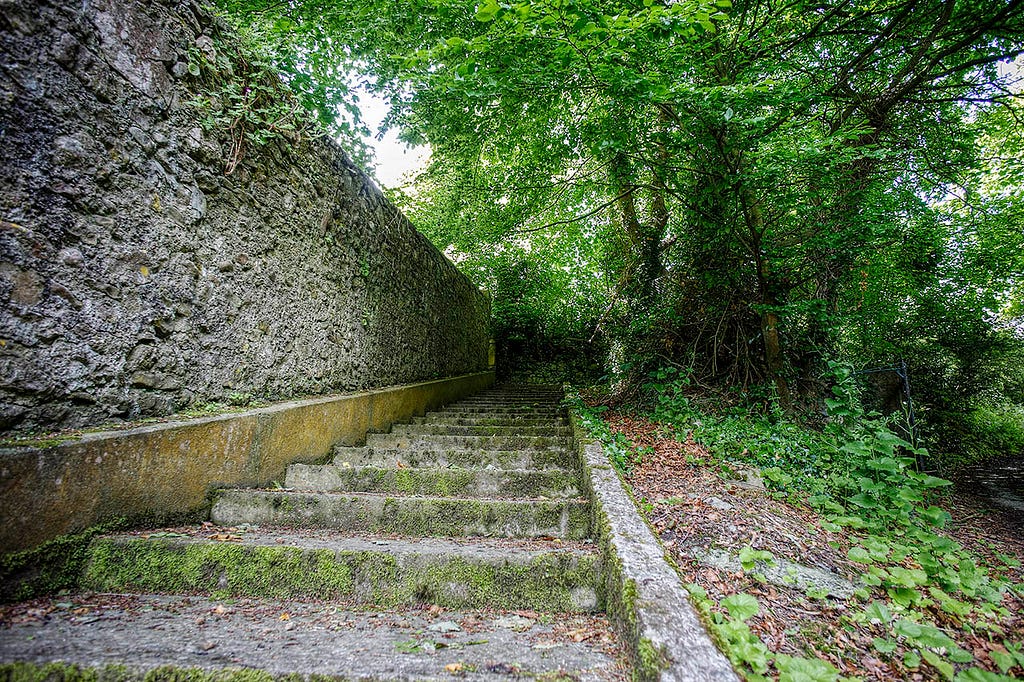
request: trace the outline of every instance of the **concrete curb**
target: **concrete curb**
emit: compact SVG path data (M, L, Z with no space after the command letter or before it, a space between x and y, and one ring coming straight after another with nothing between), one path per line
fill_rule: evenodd
M287 464L322 460L336 444L353 445L364 442L368 431L378 431L486 388L494 382L493 371L341 395L285 402L262 408L205 418L149 425L127 430L93 433L49 447L19 447L0 451L0 555L31 548L49 540L118 518L158 523L163 520L202 516L209 504L208 495L212 488L231 486L262 486L283 479Z
M593 527L602 555L602 581L608 613L632 654L635 679L680 682L739 681L731 664L712 641L691 604L678 574L666 560L663 548L637 510L632 498L599 444L589 438L573 414L571 420L582 472L582 483L591 501Z

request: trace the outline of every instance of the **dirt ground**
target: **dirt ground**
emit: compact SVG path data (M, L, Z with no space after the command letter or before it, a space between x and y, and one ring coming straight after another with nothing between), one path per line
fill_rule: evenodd
M805 589L768 583L743 570L717 568L692 556L711 547L736 554L745 546L770 552L775 558L826 571L857 586L862 566L846 559L851 543L847 532L831 532L821 527L821 518L810 508L777 499L766 489L747 483L742 468L721 466L692 438L681 443L662 434L655 423L623 415L605 415L613 431L625 434L635 446L648 449L641 464L633 468L628 480L643 511L680 569L684 582L700 584L716 604L731 594L744 592L757 598L761 610L748 624L772 652L828 660L843 674L870 680L940 680L937 670L926 665L911 670L903 665L901 649L884 656L871 645L875 637L888 635L877 625L857 624L847 616L864 606L854 598L810 597ZM944 532L990 566L1004 566L994 555L999 551L1024 563L1023 530L1011 525L998 513L979 511L975 500L951 496L945 506L954 519ZM1008 591L1001 605L1011 614L1000 624L1006 635L998 638L957 623L937 608L928 613L940 628L976 657L976 666L999 672L989 653L1004 650L1001 640L1024 641L1024 623L1021 597ZM1012 582L1023 582L1022 570L1003 568ZM884 599L882 588L874 588L871 599ZM1008 673L1024 674L1019 666Z

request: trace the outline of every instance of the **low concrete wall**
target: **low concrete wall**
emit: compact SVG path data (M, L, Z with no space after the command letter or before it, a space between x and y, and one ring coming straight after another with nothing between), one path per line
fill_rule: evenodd
M20 448L0 450L0 554L26 549L48 540L116 518L159 520L205 513L210 488L225 486L259 486L283 479L287 464L314 461L327 455L335 444L353 445L363 443L367 432L379 430L488 387L495 379L492 371L451 378L357 393L282 403L241 413L154 425L122 431L97 433L48 448Z
M739 678L725 655L718 650L690 603L688 594L678 574L666 558L664 549L637 509L631 496L598 442L588 436L576 417L572 415L572 427L583 475L582 482L591 504L592 526L601 552L602 568L601 580L605 597L605 608L624 642L633 664L632 678L644 682L738 682Z

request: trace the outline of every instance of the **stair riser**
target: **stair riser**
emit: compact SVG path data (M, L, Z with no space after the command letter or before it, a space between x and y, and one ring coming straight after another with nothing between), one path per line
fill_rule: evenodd
M566 420L561 417L517 417L513 415L496 417L483 415L475 415L471 417L453 417L444 413L431 412L425 417L413 417L413 424L453 424L457 426L566 426Z
M387 607L428 602L450 608L495 608L552 611L592 611L600 608L597 580L599 573L596 556L562 552L543 553L518 563L499 557L444 555L395 556L386 552L335 550L147 540L126 541L101 538L91 544L84 578L85 588L106 592L207 593L219 598L236 597L293 599L344 600Z
M217 497L211 512L211 520L219 525L234 526L248 524L294 528L329 528L348 531L417 536L552 537L583 539L589 536L589 521L585 502L532 500L528 501L393 497L241 490L225 490Z
M517 400L462 400L448 405L453 406L465 405L478 406L534 408L561 409L562 407L561 402L556 400L537 399Z
M432 424L428 425L412 424L395 424L391 430L391 434L399 434L407 436L425 436L440 435L463 436L517 436L560 438L567 439L571 434L571 430L567 427L553 426L503 426Z
M285 487L302 490L393 493L429 496L551 498L576 498L580 496L575 475L564 471L506 471L459 469L403 469L368 467L346 468L330 465L293 465L288 468Z
M502 407L464 406L453 405L443 410L443 414L458 414L462 413L477 414L481 414L516 415L526 417L537 417L564 416L564 410L556 409L500 406Z
M366 447L396 449L465 449L524 450L546 450L555 448L566 449L571 445L567 437L515 436L467 436L384 434L368 434L366 441Z
M488 450L406 450L382 448L336 448L333 463L338 466L368 466L385 468L408 467L444 467L510 469L535 469L559 468L573 470L577 463L573 453L557 450L514 450L510 451Z

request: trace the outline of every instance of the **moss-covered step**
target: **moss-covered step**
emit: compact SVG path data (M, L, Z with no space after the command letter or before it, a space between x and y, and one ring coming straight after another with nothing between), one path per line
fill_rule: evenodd
M458 426L563 426L569 423L564 417L520 417L513 415L496 416L492 415L456 416L441 412L428 412L425 417L413 417L413 424L452 424Z
M399 468L406 467L507 469L547 469L552 468L575 469L578 460L573 453L564 449L530 450L478 450L429 448L422 449L352 447L335 447L333 463L339 466L374 466L384 468Z
M571 434L571 430L568 425L560 425L553 423L547 424L515 425L469 425L447 424L396 424L391 429L391 434L418 435L455 435L478 436L539 436L568 438Z
M547 537L582 539L589 537L590 527L586 501L570 499L478 499L392 496L381 494L232 489L218 491L211 512L211 520L219 525L236 526L243 524L299 528L328 528L350 531L417 536L471 536L516 538Z
M198 536L174 537L175 533L136 534L98 537L90 544L82 586L102 592L159 593L202 593L217 597L308 598L349 601L388 607L404 604L430 603L452 608L503 608L577 612L599 610L597 552L578 543L561 547L545 542L456 541L442 538L385 539L327 534L276 533L257 530L231 531L232 542L222 542Z
M560 400L553 400L549 398L524 399L506 400L493 398L467 398L450 404L453 405L485 405L522 407L520 406L535 407L559 407L561 404Z
M478 450L488 449L499 450L544 450L556 448L568 449L571 442L568 436L491 435L450 435L391 433L387 434L367 434L366 446L372 448L429 450L434 449L440 450L453 449Z
M333 465L313 465L295 464L288 467L284 487L303 490L396 493L437 496L515 498L535 498L539 497L562 498L580 496L575 473L559 469L535 470L500 470L492 469L345 467Z
M452 405L443 411L447 414L459 414L482 415L488 414L501 415L539 416L563 416L565 411L561 408L549 407L527 407L503 406L470 406Z

